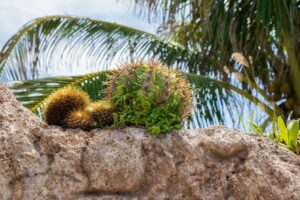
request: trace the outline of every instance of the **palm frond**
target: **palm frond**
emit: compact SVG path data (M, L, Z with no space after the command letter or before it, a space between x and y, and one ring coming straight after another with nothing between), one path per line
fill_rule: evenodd
M115 60L128 61L139 59L157 59L174 68L181 69L186 72L201 74L202 76L188 74L187 77L196 89L197 108L190 126L201 127L214 123L223 123L226 112L235 99L231 97L230 89L245 97L250 101L261 106L269 113L269 107L260 102L257 98L252 98L249 91L245 92L234 86L217 80L221 77L220 72L216 72L216 67L206 58L213 55L203 54L165 38L161 37L135 29L117 24L84 18L64 16L50 16L34 20L25 26L9 40L0 53L0 81L8 82L13 81L23 81L12 86L18 99L26 106L36 112L42 107L44 99L53 91L70 84L78 85L88 92L93 99L98 99L104 97L99 94L93 97L93 87L99 92L98 88L103 88L104 74L109 72L98 72L102 70L114 68L112 64ZM89 74L82 76L73 76L73 74L84 74L94 71L93 75ZM206 78L202 75L212 76L217 79Z
M194 93L194 101L195 109L193 113L192 112L192 117L188 125L194 128L197 127L205 127L211 124L221 123L222 125L225 121L225 112L226 108L230 105L230 101L233 101L232 96L232 92L224 87L224 83L204 76L196 75L189 73L185 75L188 80L193 87Z
M72 85L82 89L84 91L90 96L91 100L96 100L103 99L104 95L105 85L104 85L106 78L110 71L102 71L95 73L90 73L85 75L79 76L57 77L43 78L39 79L22 81L14 82L10 83L10 87L13 91L18 101L20 101L24 106L28 108L35 113L41 116L40 113L41 110L44 105L46 98L53 92L60 88Z
M219 81L215 79L200 75L197 75L188 73L186 76L189 81L194 87L196 107L194 115L192 120L198 120L194 123L204 127L213 123L223 123L227 111L231 115L232 115L231 110L232 106L237 106L242 101L243 106L247 102L257 106L269 116L273 114L274 112L271 106L263 102L258 98L248 93L240 88L225 82ZM234 116L231 116L233 120ZM240 98L237 96L240 95Z
M76 75L112 68L112 62L117 60L122 61L138 59L150 59L155 58L160 60L166 64L188 71L200 67L198 62L200 54L193 50L187 49L175 42L146 32L118 24L78 17L64 16L49 16L34 20L26 25L16 34L11 38L3 48L0 54L0 80L5 82L23 80L28 80L50 76L77 74Z

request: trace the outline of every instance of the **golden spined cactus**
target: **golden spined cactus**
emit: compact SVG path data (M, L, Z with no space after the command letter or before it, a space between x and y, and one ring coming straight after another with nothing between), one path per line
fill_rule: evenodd
M74 128L72 129L79 128L85 130L90 130L97 127L97 123L93 120L90 114L85 110L74 110L68 114L66 119L65 120L65 127L70 128Z
M152 61L148 63L138 62L126 64L114 72L109 78L107 84L107 98L112 100L120 110L118 114L120 118L124 119L125 123L145 126L150 133L155 134L171 131L171 130L180 128L182 120L186 118L190 115L192 107L192 91L190 86L181 72L174 70L162 65L161 63Z
M101 101L94 102L89 105L86 109L87 111L90 115L92 119L96 122L98 127L102 128L104 127L111 126L114 122L113 113L116 112L116 108L113 103L109 100L99 100Z
M47 98L44 110L44 118L48 125L56 125L65 127L65 120L70 112L77 110L83 110L90 102L88 95L84 92L77 88L72 86L71 86L59 89L53 93Z

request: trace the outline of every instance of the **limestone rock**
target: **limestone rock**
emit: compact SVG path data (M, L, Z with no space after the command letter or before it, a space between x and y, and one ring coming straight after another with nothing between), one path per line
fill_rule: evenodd
M215 126L204 129L176 131L168 134L157 136L150 136L142 129L130 127L125 129L115 130L94 130L87 132L80 130L65 130L59 127L49 126L45 124L27 109L21 106L15 99L10 91L4 85L0 85L0 199L44 199L80 199L84 200L93 199L201 199L205 200L232 199L277 199L296 200L300 199L300 158L288 150L258 135L252 134L247 134L221 126Z

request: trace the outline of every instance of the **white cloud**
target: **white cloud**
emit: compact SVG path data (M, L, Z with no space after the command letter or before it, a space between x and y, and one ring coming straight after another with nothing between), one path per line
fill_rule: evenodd
M155 32L155 27L151 25L145 20L143 20L133 15L133 11L129 7L128 0L116 2L115 0L0 0L0 47L15 33L26 23L32 19L49 15L72 15L88 17L101 20L114 22L134 27L150 32Z

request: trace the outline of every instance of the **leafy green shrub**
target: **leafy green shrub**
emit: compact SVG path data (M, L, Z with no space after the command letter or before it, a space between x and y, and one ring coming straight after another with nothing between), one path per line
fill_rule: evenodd
M156 62L145 63L141 62L126 64L109 77L107 85L107 98L112 100L117 106L119 110L117 119L127 124L144 125L151 134L157 134L170 131L174 129L180 129L182 126L182 120L189 116L192 106L192 94L190 86L180 72L168 68Z

